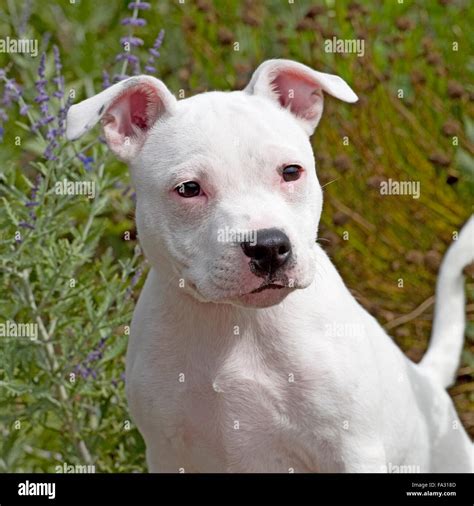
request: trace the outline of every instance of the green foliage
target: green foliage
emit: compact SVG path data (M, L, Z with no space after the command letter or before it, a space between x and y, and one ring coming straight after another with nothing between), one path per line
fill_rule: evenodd
M0 216L2 255L1 259L2 283L0 306L2 320L18 322L35 322L38 326L38 336L2 338L2 353L0 424L3 433L0 466L3 471L54 471L54 466L63 461L69 464L95 463L97 471L130 471L143 469L143 444L136 430L126 430L125 423L128 419L122 375L124 368L124 352L127 340L126 329L130 322L133 305L129 286L141 259L139 251L127 248L128 254L118 258L109 246L98 256L99 244L111 220L104 212L111 208L111 201L120 197L115 185L123 178L108 173L105 169L106 148L101 146L98 150L98 172L87 172L78 161L62 164L30 162L30 167L42 175L36 197L38 203L33 230L21 228L18 224L29 219L26 206L32 183L22 177L18 182L17 166L11 162L2 176L1 195L7 211ZM55 184L65 179L89 180L95 184L96 194L94 199L76 195L66 196L55 193ZM105 350L101 358L87 362L89 353L97 347L101 338L105 340ZM93 371L88 376L77 367L84 363ZM62 146L62 152L74 155L71 146Z

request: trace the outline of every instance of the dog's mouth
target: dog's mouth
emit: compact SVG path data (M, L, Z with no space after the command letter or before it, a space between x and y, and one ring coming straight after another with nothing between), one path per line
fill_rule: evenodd
M250 292L250 294L260 293L261 292L268 289L279 289L286 288L286 286L284 285L272 283L268 283L262 285L256 289Z

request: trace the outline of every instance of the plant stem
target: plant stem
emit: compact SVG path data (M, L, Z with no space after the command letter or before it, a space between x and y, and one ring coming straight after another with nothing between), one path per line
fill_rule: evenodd
M42 319L38 312L38 310L31 287L29 283L29 270L24 270L21 276L23 280L30 306L36 316L36 320L45 346L49 365L52 373L56 373L59 369L59 365L56 359L54 348L51 337L54 331L56 325L57 319L53 320L50 327L50 331L48 332ZM85 442L81 437L79 433L75 422L69 411L65 410L67 422L76 441L75 442L79 453L84 461L89 465L93 463L91 455ZM69 402L69 397L66 389L63 384L59 384L58 389L60 399L66 406Z

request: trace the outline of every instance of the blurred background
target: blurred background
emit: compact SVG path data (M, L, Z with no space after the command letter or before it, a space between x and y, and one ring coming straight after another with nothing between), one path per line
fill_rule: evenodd
M319 242L330 255L352 293L383 326L411 359L418 362L426 348L431 328L436 275L445 249L472 211L474 191L474 34L474 10L469 0L341 1L258 1L236 0L156 1L138 13L145 22L126 21L134 15L127 1L78 0L69 2L4 0L0 9L0 32L3 36L31 38L39 40L39 54L46 52L46 75L54 75L53 45L59 46L65 90L75 90L75 103L101 90L110 81L120 79L124 61L128 61L127 73L154 73L181 99L206 90L235 90L244 87L254 69L265 59L282 57L296 60L316 69L342 76L361 98L356 105L347 105L327 97L324 116L312 140L317 163L318 178L324 187L325 200ZM85 395L97 417L79 417L75 429L82 433L98 471L145 471L143 445L137 432L119 433L127 416L123 388L118 379L123 372L124 341L119 342L106 363L96 361L98 378L86 376L87 388L83 393L70 392L79 411ZM45 409L46 417L27 433L15 434L10 426L31 409L34 395L10 389L0 405L5 447L0 452L4 470L52 470L52 461L84 462L78 441L61 443L63 428L59 419L50 425L50 412L59 409L52 401ZM132 256L136 243L133 212L134 202L125 165L107 156L104 170L115 177L113 185L105 189L106 200L97 217L101 232L87 257L98 273L88 288L99 291L101 269ZM20 176L35 178L31 162L42 156L38 140L26 137L20 148L12 141L23 129L18 112L12 111L2 127L4 139L0 149L0 167L11 167L9 176L20 191L28 191ZM474 438L474 283L471 276L467 283L469 324L457 384L449 389L465 426ZM40 57L0 53L0 66L15 78L25 94L34 91ZM380 183L387 180L420 182L420 198L380 194ZM325 52L325 41L335 38L364 40L364 54ZM98 342L99 334L84 341L86 349L78 349L53 371L56 379L66 376L68 362L84 359ZM0 311L5 318L23 314L21 304L11 302L12 287L7 281ZM25 386L29 376L22 376L17 366L4 367L1 388L15 381ZM137 59L125 57L121 39L132 34L144 42L130 50ZM52 313L58 312L59 292L37 285L37 292L50 290L48 305ZM143 281L135 278L133 293L122 314L128 318ZM78 223L86 221L87 211L80 207L69 210L71 219ZM76 301L73 309L87 322L87 301ZM104 412L105 399L118 406L111 421ZM16 347L3 347L5 361L18 352ZM99 157L97 146L83 153L93 161ZM10 244L3 225L2 246ZM125 320L110 326L116 334ZM100 135L97 128L84 144ZM67 415L74 421L76 410ZM67 332L56 338L67 339ZM162 40L155 41L163 29ZM154 46L159 53L148 52Z

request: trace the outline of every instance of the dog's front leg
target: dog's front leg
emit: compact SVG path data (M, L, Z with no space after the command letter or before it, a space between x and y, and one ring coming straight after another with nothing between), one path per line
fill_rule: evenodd
M361 440L351 441L351 447L343 454L344 472L353 473L387 473L387 465L384 445L379 441L360 439Z
M146 457L147 465L149 472L153 473L174 472L179 472L179 466L177 461L171 462L170 463L169 458L165 464L163 457L163 454L157 446L151 444L147 444L146 451Z
M146 451L146 459L149 472L154 473L183 473L196 472L196 470L191 468L188 463L179 458L177 451L170 440L162 435L158 436L156 436L151 440L147 440Z

